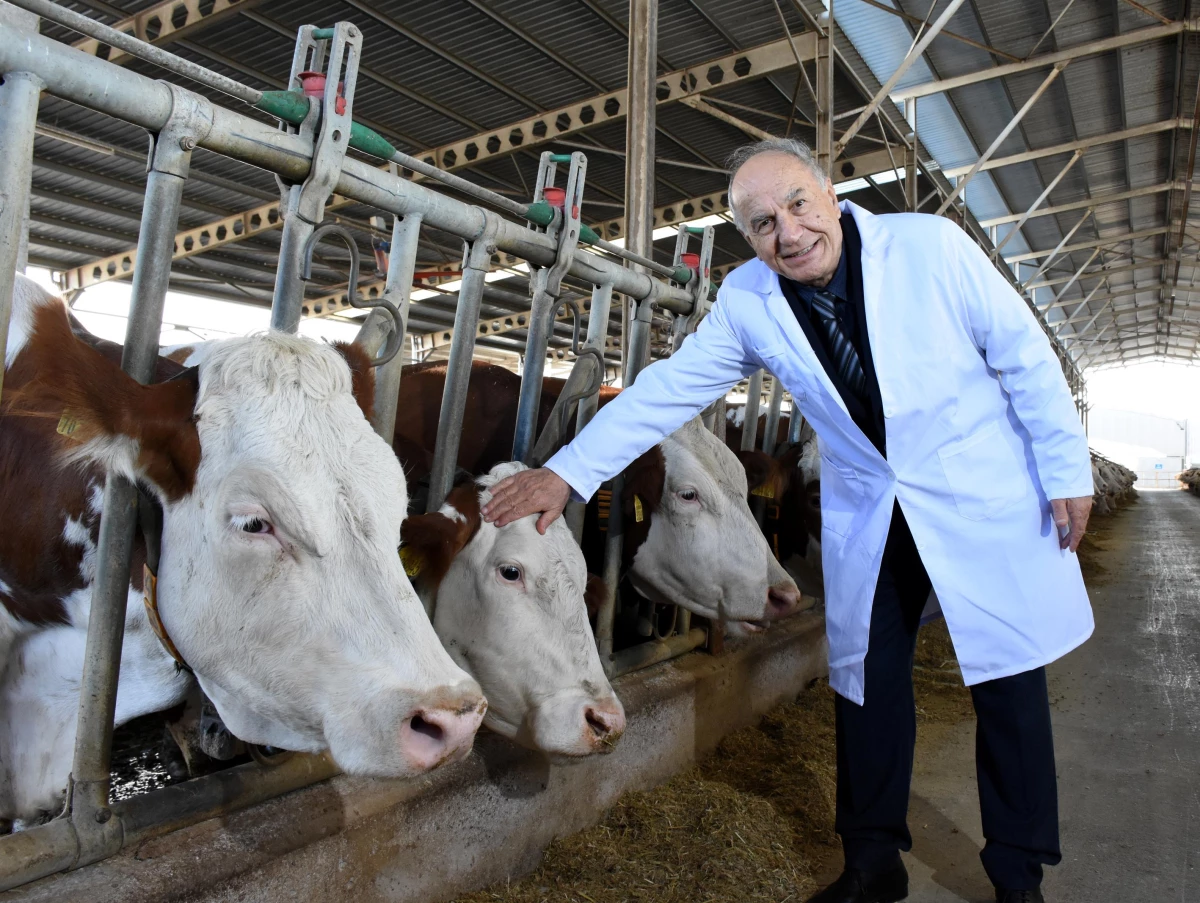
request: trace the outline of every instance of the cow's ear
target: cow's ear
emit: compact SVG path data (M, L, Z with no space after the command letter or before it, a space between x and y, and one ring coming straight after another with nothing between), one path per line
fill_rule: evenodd
M201 453L194 417L198 388L197 371L184 371L177 380L145 386L138 383L114 362L72 332L64 305L54 304L39 308L35 314L33 331L21 357L28 364L29 380L19 389L8 408L14 413L57 420L57 432L64 437L64 451L68 460L88 460L132 479L144 479L169 500L181 498L192 490Z
M355 343L335 342L334 347L343 357L350 369L352 380L352 392L361 410L368 421L372 419L374 411L375 381L375 371L369 356L363 348Z
M761 451L746 451L740 450L735 453L745 469L749 494L777 501L783 497L789 481L780 461Z
M601 577L588 573L587 582L584 597L589 620L594 626L599 612L608 596L608 585Z
M665 481L665 460L660 446L656 445L633 462L625 471L625 480L622 498L622 509L627 519L631 514L636 522L642 522L645 513L657 510L664 491ZM640 508L642 516L637 515Z
M478 491L473 482L456 486L438 512L410 516L402 522L400 554L406 573L419 593L435 595L454 559L480 529L481 521Z

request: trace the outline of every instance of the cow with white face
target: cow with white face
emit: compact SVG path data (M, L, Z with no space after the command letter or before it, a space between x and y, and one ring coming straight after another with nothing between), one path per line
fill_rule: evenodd
M796 585L772 553L747 504L748 486L746 472L735 455L696 418L653 447L627 468L622 503L627 552L632 555L629 574L636 589L652 601L677 604L703 617L726 621L735 633L765 630L769 622L795 613L802 601Z
M588 621L586 595L603 593L603 583L588 577L583 554L564 522L555 522L543 536L535 527L536 518L526 518L499 528L480 519L480 506L489 500L491 485L526 466L516 462L497 465L487 475L455 487L439 512L409 517L403 525L401 555L416 590L433 609L436 632L454 660L481 683L489 703L485 726L523 745L555 755L582 756L610 751L625 729L625 714L603 671Z
M325 750L351 774L411 776L467 753L486 707L480 688L443 650L404 572L396 551L407 500L403 475L391 450L372 431L351 386L370 399L372 375L365 354L275 333L211 343L200 366L171 381L140 387L113 360L120 350L73 334L63 302L18 276L8 350L0 433L0 591L0 615L11 638L0 682L0 819L30 818L60 807L69 770L84 640L95 573L100 489L107 474L135 479L161 502L164 516L156 599L163 627L230 729L246 742L314 752ZM117 703L117 723L170 707L182 699L190 684L152 634L142 602L145 542L138 534ZM159 379L182 369L160 359Z

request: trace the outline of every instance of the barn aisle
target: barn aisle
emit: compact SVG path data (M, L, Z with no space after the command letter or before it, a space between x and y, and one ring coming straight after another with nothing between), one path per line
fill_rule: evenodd
M1086 645L1050 669L1060 785L1063 864L1048 871L1045 889L1049 903L1140 901L1200 903L1200 499L1183 492L1143 492L1139 501L1096 524L1095 544L1103 570L1095 569L1090 584L1097 631ZM981 843L973 764L974 724L969 723L925 729L919 741L911 813L915 849L908 858L914 903L993 900L977 856Z

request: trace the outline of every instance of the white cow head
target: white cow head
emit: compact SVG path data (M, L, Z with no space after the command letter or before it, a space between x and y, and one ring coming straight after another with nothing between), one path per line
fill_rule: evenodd
M158 583L159 608L167 632L232 731L245 741L301 751L329 750L340 767L352 773L396 776L418 773L468 751L486 705L477 684L442 650L396 555L407 497L403 475L389 447L373 433L350 388L369 399L372 377L364 354L276 333L212 343L198 368L171 382L141 387L71 331L61 301L40 307L28 351L40 355L25 396L53 414L66 410L77 423L69 459L99 463L110 473L141 481L159 496L164 508L163 551Z
M407 518L404 524L402 554L419 593L435 605L433 624L451 656L480 682L489 702L485 726L526 746L559 755L576 756L609 751L625 729L624 711L603 672L588 619L585 597L588 581L584 556L562 519L556 520L543 536L536 528L534 515L499 528L480 519L480 507L490 499L490 486L525 467L521 463L498 464L487 476L455 488L439 512Z
M630 574L636 589L654 601L677 604L704 617L746 623L751 629L796 612L801 600L799 590L789 576L779 567L747 504L747 477L735 454L703 427L698 417L671 435L632 464L627 471L622 503L626 541L637 547Z

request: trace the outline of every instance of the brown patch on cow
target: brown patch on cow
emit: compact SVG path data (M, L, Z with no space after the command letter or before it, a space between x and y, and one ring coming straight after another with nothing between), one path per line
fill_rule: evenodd
M402 548L401 555L413 585L419 594L435 596L454 559L480 529L481 519L477 487L472 481L458 485L447 497L445 503L455 509L462 517L450 517L437 512L411 516L404 520L401 531Z
M178 499L192 490L201 452L193 415L198 389L198 375L193 371L178 380L143 386L111 362L104 353L73 334L64 308L54 304L35 311L33 334L12 368L21 370L22 384L3 403L6 413L64 422L67 413L76 425L60 445L63 450L76 443L120 437L137 440L139 470L170 499Z
M166 359L181 365L185 365L189 357L193 354L195 350L194 346L184 346L175 349L165 356Z
M369 421L374 417L375 371L370 357L362 347L354 343L336 342L332 345L343 357L350 369L352 381L352 392L365 417Z
M628 563L648 536L653 514L659 509L665 486L665 459L660 445L656 445L638 458L626 468L622 497L623 528L624 532L623 558ZM641 501L642 521L637 520L637 500Z
M608 596L608 585L602 578L594 574L588 573L584 598L589 620L594 627L599 612Z

